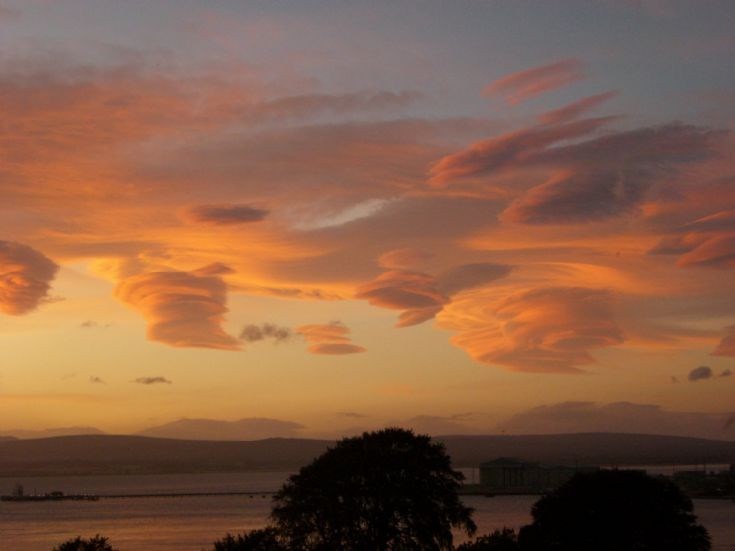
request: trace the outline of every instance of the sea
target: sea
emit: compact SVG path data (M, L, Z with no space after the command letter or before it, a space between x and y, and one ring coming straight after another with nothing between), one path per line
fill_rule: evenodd
M0 494L10 494L16 484L22 484L27 494L60 491L71 494L119 495L252 492L252 495L200 495L184 497L119 497L89 501L0 502L0 551L50 551L55 546L75 536L89 537L99 534L107 537L118 551L191 551L212 550L214 541L229 533L239 533L266 525L271 506L271 495L267 493L277 490L291 473L284 472L244 472L153 475L30 477L0 478ZM518 528L530 521L530 510L537 496L463 496L465 504L475 509L474 516L479 535L503 527ZM715 551L735 551L735 503L730 500L697 500L693 501L700 522L709 530ZM476 481L477 471L467 470L467 482ZM457 543L465 540L457 535Z

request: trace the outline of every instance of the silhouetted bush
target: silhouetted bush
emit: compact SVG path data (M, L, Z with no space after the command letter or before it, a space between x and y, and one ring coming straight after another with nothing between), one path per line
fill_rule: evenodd
M638 471L603 471L587 474L578 474L563 486L538 501L532 508L533 523L520 529L518 541L522 551L708 551L711 544L706 529L697 523L691 500L672 482L660 477L655 478Z
M222 539L214 542L214 551L285 551L287 548L280 542L277 530L271 526L263 529L253 530L245 534L235 536L228 534Z
M79 536L73 539L67 541L54 548L53 551L116 551L108 542L108 538L100 536L99 534L89 539L84 539Z
M459 551L518 551L519 547L516 534L514 530L509 528L504 528L501 530L496 530L489 535L481 536L472 541L462 544L456 548Z

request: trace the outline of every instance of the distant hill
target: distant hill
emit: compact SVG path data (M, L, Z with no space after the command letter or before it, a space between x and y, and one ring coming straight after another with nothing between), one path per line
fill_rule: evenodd
M94 435L90 436L71 436L30 440L0 441L0 476L67 474L109 474L237 471L254 470L295 470L323 452L333 442L325 440L295 439L271 439L255 441L191 441L131 436ZM592 433L534 436L448 436L436 438L445 443L456 467L476 466L481 462L501 456L517 457L525 460L561 464L663 464L726 463L735 462L735 442L664 436Z
M55 437L62 436L85 435L102 435L106 433L97 428L89 426L76 426L74 427L65 427L36 430L25 430L21 429L2 431L0 438L9 437L20 439L34 439Z
M673 436L615 433L581 433L577 434L465 436L440 436L435 439L445 443L455 465L464 466L476 466L481 462L501 456L512 457L539 462L570 465L580 464L605 465L729 463L735 462L735 442Z
M260 440L270 438L293 438L299 436L299 432L304 426L294 422L267 418L247 418L234 421L227 421L204 419L185 419L146 429L136 434L144 436L190 440Z
M0 436L0 442L5 441L17 440L18 439L12 436Z

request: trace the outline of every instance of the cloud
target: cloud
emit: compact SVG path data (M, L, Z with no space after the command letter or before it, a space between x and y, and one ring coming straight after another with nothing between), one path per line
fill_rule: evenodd
M51 284L59 268L54 262L39 252L25 245L16 242L0 241L0 312L10 315L20 315L28 313L36 309L40 303L47 299Z
M116 297L140 312L147 321L147 338L175 347L193 347L229 350L237 350L241 348L240 342L222 329L226 308L227 287L221 275L230 269L220 264L213 264L191 272L176 271L152 272L132 276L120 281L115 290Z
M95 376L90 376L89 378L89 382L95 384L106 384L104 380L99 377Z
M239 338L248 343L258 342L267 339L272 339L276 342L283 342L287 340L291 337L291 333L290 329L286 327L282 327L269 323L265 323L260 325L250 324L245 326L240 333Z
M662 237L656 245L649 250L649 254L678 255L677 265L681 267L700 267L722 269L735 268L735 209L716 212L675 228L670 234Z
M232 205L201 205L191 207L184 211L183 215L185 220L190 222L218 226L226 226L250 223L263 220L269 213L269 211L248 205L240 204Z
M162 376L152 376L148 377L141 377L137 378L132 382L139 384L147 385L160 384L172 384L172 381Z
M499 425L499 429L518 434L547 434L597 432L606 432L652 434L722 439L733 436L726 431L725 421L732 413L713 413L668 411L656 405L621 402L602 404L581 401L579 402L566 402L536 407L515 415Z
M84 329L101 328L105 329L110 327L112 325L110 324L100 324L99 322L92 320L86 320L80 324L79 327Z
M589 172L565 173L554 176L544 184L534 187L513 203L502 213L502 220L510 222L532 224L543 224L587 222L619 215L631 210L640 203L648 186L647 180L635 174L613 171L591 171Z
M725 334L715 350L712 354L716 356L735 356L735 325L724 328Z
M398 327L403 327L420 323L432 318L450 300L447 296L442 294L436 287L436 281L434 277L424 273L402 270L392 270L382 274L372 281L359 286L354 294L356 298L367 300L372 305L390 309L403 310L399 317Z
M378 260L378 263L381 267L391 269L412 269L423 264L434 256L433 254L419 249L411 248L402 248L389 251L381 255Z
M507 265L492 263L471 263L458 266L448 270L437 277L437 287L443 293L450 296L462 291L482 286L508 275L511 271L513 267Z
M367 300L372 305L401 311L396 327L406 327L422 323L431 319L443 309L445 305L451 302L451 296L464 290L483 286L510 273L511 267L492 263L473 263L458 266L448 270L437 277L420 272L405 270L391 270L383 273L373 280L358 287L355 292L355 298Z
M612 133L586 140L577 141L611 121L609 117L574 121L558 124L534 126L475 143L461 151L443 157L430 167L430 184L444 186L457 180L476 177L504 176L514 181L533 182L546 170L545 181L524 191L500 216L503 221L530 224L565 224L593 221L617 216L633 210L641 204L652 186L679 174L682 166L711 158L726 132L676 123ZM718 244L726 248L733 246L729 242Z
M445 327L460 330L450 341L464 350L476 361L514 371L548 373L578 373L582 371L579 366L595 363L591 349L620 345L624 340L624 336L613 315L613 294L607 290L579 287L543 287L518 292L495 300L469 296L458 304L440 320Z
M363 418L367 417L366 415L361 413L349 411L344 411L340 412L337 412L337 416L341 417L350 418Z
M536 67L508 75L492 82L483 91L484 95L494 96L499 95L504 97L507 103L516 104L580 80L584 78L584 67L581 61L574 59L566 59L556 62Z
M303 325L296 328L296 332L304 337L310 345L308 351L313 354L336 355L341 355L366 352L366 348L352 343L349 337L350 330L342 323L337 321L326 324L317 324Z
M582 137L607 124L612 118L587 119L551 126L538 126L526 128L474 143L461 151L444 156L430 167L430 183L440 186L458 179L483 175L539 163L541 154L550 146L558 142Z
M317 344L310 345L308 349L312 354L335 355L344 355L348 354L361 353L367 351L364 347L351 343L315 343Z
M707 366L700 366L691 370L688 375L688 381L693 382L709 379L713 377L713 372L711 368Z
M537 117L542 124L557 124L569 121L575 119L611 99L617 95L616 90L607 92L587 97L568 104L558 109L548 111Z

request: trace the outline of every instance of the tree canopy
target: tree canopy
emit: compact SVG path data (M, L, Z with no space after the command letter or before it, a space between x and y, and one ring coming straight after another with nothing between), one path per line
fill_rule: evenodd
M86 539L78 536L63 543L53 549L53 551L117 551L109 544L108 539L109 538L103 537L98 534L90 539Z
M408 430L390 428L344 439L290 478L275 497L272 518L279 535L287 548L309 550L349 549L354 550L450 550L453 544L452 527L461 529L472 535L476 528L471 516L472 510L461 503L457 491L464 476L452 469L450 459L442 445L431 441L430 437L416 434Z
M602 470L594 473L578 474L560 488L536 502L532 510L533 523L521 529L518 540L522 550L527 551L681 551L709 551L710 541L706 529L697 522L692 503L673 482L661 477L651 477L643 472Z

